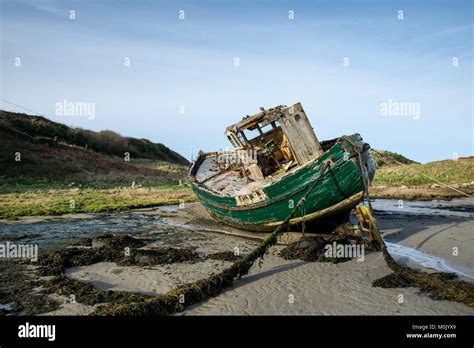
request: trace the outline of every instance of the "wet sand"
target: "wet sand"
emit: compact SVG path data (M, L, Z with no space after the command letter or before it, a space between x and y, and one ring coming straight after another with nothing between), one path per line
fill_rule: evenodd
M431 299L414 288L389 289L372 287L372 281L391 273L381 254L377 252L367 253L363 261L353 260L339 264L283 260L277 253L284 247L280 245L272 248L261 265L254 265L249 275L237 281L220 295L189 308L180 315L238 314L269 315L289 314L360 315L425 314L429 315L458 314L474 315L474 310L462 304ZM150 241L146 247L160 246L191 247L203 256L222 251L238 251L244 255L259 243L257 234L256 241L240 237L241 232L213 221L199 204L191 203L180 209L169 207L142 209L112 214L98 214L72 219L65 217L35 218L32 223L24 219L20 222L0 222L0 232L6 236L34 233L43 237L33 238L30 242L37 243L44 248L55 248L62 241L100 233L126 233ZM448 209L440 208L447 214L435 215L409 211L392 211L387 205L395 203L380 202L382 206L374 204L377 211L377 219L385 240L396 245L413 248L423 253L441 258L452 268L467 275L464 279L472 281L474 256L471 251L474 246L472 210L472 201L464 201ZM196 262L187 262L140 267L136 266L119 266L111 262L102 262L87 266L71 268L65 272L68 277L93 284L99 290L120 290L150 294L161 294L181 284L204 278L229 266L229 261L207 260ZM85 315L91 313L96 307L69 303L48 314ZM393 255L401 262L417 268L427 269L408 255ZM457 256L453 255L453 248L458 248ZM453 217L455 211L465 212Z
M186 311L183 315L236 314L268 314L273 315L288 314L369 315L422 315L474 314L474 310L461 304L444 301L436 301L419 293L419 289L411 288L384 289L372 287L372 281L391 273L380 253L374 252L366 255L363 262L352 261L338 264L322 263L312 263L297 261L286 261L277 256L267 257L261 269L255 267L249 276L235 282L234 287L217 297ZM445 259L450 266L474 276L472 247L474 246L474 223L469 214L455 217L449 216L449 212L444 216L432 216L415 213L408 215L410 211L407 206L405 210L397 211L390 214L379 211L377 219L385 240L404 246L414 248L424 253ZM431 271L425 267L415 263L407 256L401 256L398 261L416 268ZM459 249L458 256L453 256L452 251L455 246ZM471 282L474 278L462 277Z
M364 262L352 261L340 264L320 263L307 263L299 261L285 261L278 257L268 257L260 270L256 268L250 275L236 282L233 288L220 295L184 312L183 315L214 315L223 314L234 315L238 314L245 315L359 315L425 315L474 314L474 310L461 304L444 301L434 301L426 296L417 294L418 290L413 288L401 289L385 289L372 287L372 281L387 275L390 271L379 253L367 255ZM403 302L399 303L400 298Z

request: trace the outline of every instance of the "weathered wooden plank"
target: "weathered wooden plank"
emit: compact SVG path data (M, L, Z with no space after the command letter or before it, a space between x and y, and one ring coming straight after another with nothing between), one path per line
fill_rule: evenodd
M281 125L284 132L287 137L293 153L294 154L299 165L303 165L321 156L324 152L302 107L301 103L297 103L290 107L282 110L284 115L280 120Z

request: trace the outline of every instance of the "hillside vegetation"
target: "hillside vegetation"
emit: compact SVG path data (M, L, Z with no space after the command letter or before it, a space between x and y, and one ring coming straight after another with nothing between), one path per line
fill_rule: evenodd
M0 135L2 142L0 149L0 160L2 164L0 168L0 182L7 183L25 184L39 181L43 182L47 181L89 182L93 185L101 184L109 186L119 181L125 182L132 181L153 183L158 181L166 183L175 182L184 177L187 169L188 161L183 157L162 144L156 144L144 139L125 137L111 131L96 132L70 127L48 120L43 117L0 111ZM130 161L125 160L125 153L130 153Z
M417 164L418 162L411 160L400 154L393 152L385 150L369 150L378 168L386 167L391 166L396 166L401 165L398 163L407 164Z
M373 198L403 199L414 200L431 200L435 199L440 200L450 199L458 197L474 196L474 157L459 158L458 160L444 160L421 164L395 152L380 150L370 150L376 164L377 170L369 192Z
M194 200L194 196L186 183L189 163L185 158L162 144L156 144L147 140L121 136L113 131L96 132L75 128L51 121L43 117L0 111L0 137L2 141L0 148L0 217L13 219L19 216L107 211L166 204L174 204ZM130 153L130 160L126 162L125 153Z
M456 161L452 160L447 160L432 162L424 164L412 164L405 166L400 165L394 166L382 167L377 170L374 182L375 185L386 185L390 186L401 185L419 185L436 184L436 182L420 174L421 173L447 184L471 183L474 179L474 157L461 158Z
M185 158L170 149L164 145L159 143L153 143L146 139L140 139L129 137L124 137L110 130L106 130L99 132L70 127L47 119L41 116L34 116L23 114L4 111L0 111L0 129L6 131L24 141L29 139L50 144L65 144L91 150L98 153L113 156L123 157L125 152L129 152L132 158L140 158L158 160L172 163L185 165L189 164Z

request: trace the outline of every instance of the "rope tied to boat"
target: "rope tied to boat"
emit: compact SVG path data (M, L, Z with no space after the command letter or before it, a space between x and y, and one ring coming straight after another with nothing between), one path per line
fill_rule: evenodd
M313 168L320 171L311 182L308 188L284 221L257 247L242 260L236 262L227 269L217 274L214 274L207 278L188 284L179 287L170 291L165 294L156 296L146 300L137 302L116 304L106 304L98 308L92 315L168 315L183 311L187 307L219 294L223 288L231 286L234 280L238 279L247 274L256 260L262 259L270 247L276 244L278 235L287 227L291 219L300 208L305 205L307 198L317 185L325 176L330 166L327 162Z
M386 251L386 246L382 238L374 217L374 212L371 205L369 189L370 181L366 165L363 160L363 153L371 148L360 147L356 147L358 160L358 166L361 172L362 180L364 187L364 193L363 200L367 201L369 216L364 216L367 214L363 214L364 221L368 223L368 230L370 234L370 243L374 238L377 243L378 244L374 245L379 251ZM366 157L365 162L368 161Z
M270 246L276 244L278 235L288 226L292 217L298 212L300 208L304 206L309 195L314 189L318 183L322 180L330 167L329 162L326 162L316 168L321 169L318 175L313 180L308 188L295 206L283 222L263 241L261 245L252 251L244 260L245 263L247 263L249 269L257 259L263 257L267 251Z

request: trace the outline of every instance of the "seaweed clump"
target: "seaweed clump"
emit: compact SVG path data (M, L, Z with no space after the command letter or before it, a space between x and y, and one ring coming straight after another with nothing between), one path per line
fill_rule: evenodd
M198 259L199 257L195 250L190 248L183 248L163 247L158 248L148 249L140 249L135 252L134 262L140 265L153 265L179 262L192 261Z
M374 281L373 282L373 287L392 288L402 288L413 287L414 283L411 279L406 277L401 274L395 273L391 273L386 276L381 278Z
M75 243L72 247L46 253L39 258L38 262L39 266L38 273L44 276L55 276L51 279L42 281L43 287L50 292L65 296L70 299L72 294L74 301L88 305L92 305L100 303L106 303L113 307L129 303L136 304L142 303L154 296L120 291L102 291L97 289L92 285L68 278L63 274L66 268L85 266L101 262L114 262L120 265L151 265L198 260L202 260L193 248L182 248L160 247L145 249L137 249L145 245L144 241L125 235L114 235L108 234L92 238L84 238ZM53 310L59 308L59 303L48 309ZM27 312L33 314L49 310Z
M280 251L279 255L287 260L296 260L296 259L313 262L324 262L339 263L348 261L355 257L354 252L351 257L346 253L340 257L336 257L333 255L327 256L328 249L340 246L343 248L352 252L358 243L362 247L372 250L371 245L361 244L361 240L350 236L330 235L320 235L322 236L304 237L290 244Z
M59 308L60 304L59 302L46 296L41 289L37 289L40 282L32 278L26 268L25 264L14 261L5 261L0 263L0 303L10 306L0 310L0 316L9 314L32 315L39 313L49 312Z
M441 272L433 273L429 273L413 269L403 265L398 264L388 252L384 245L382 252L389 268L395 272L372 282L373 286L386 288L413 287L419 288L421 293L425 293L431 298L437 300L448 300L462 303L474 309L474 284L458 279L457 275L453 273L445 273Z
M168 315L183 311L186 307L200 302L208 298L219 294L223 288L231 286L234 280L248 273L251 264L243 260L234 263L231 267L219 273L198 281L180 286L164 294L143 299L132 301L120 302L116 300L99 307L91 315L137 316L135 315Z
M98 303L111 302L140 301L151 296L141 294L125 292L126 291L114 291L110 290L106 291L102 291L97 289L92 285L68 278L64 275L60 275L44 283L44 287L51 292L68 297L69 298L73 293L75 301L88 305L93 305Z
M137 265L141 266L190 261L200 259L194 249L189 248L158 247L146 249L137 249L145 245L144 241L125 235L114 235L108 234L96 237L92 239L88 238L79 241L73 247L62 250L50 252L43 255L39 258L40 274L46 276L61 276L66 268L85 266L101 262L114 262L120 265L128 266Z

